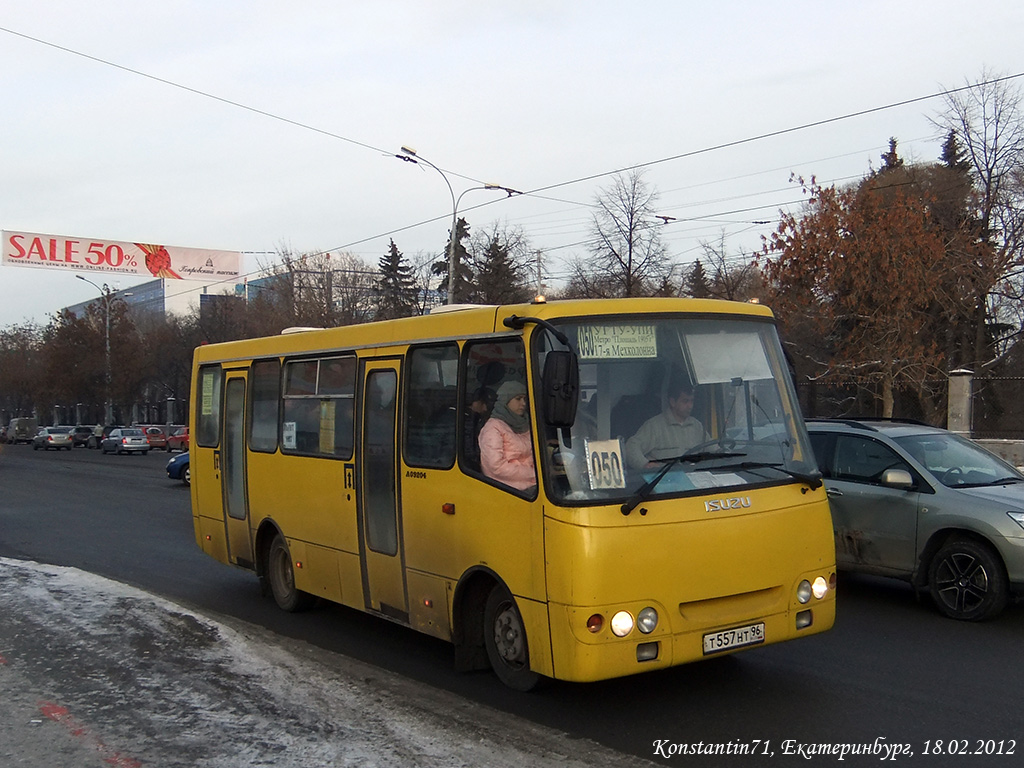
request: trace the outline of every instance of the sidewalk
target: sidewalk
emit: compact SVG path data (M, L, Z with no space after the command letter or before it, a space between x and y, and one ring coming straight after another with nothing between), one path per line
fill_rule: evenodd
M77 570L0 558L0 765L9 768L137 768L143 766L211 768L358 766L502 768L513 766L581 768L635 766L638 760L410 681L378 668L240 623L228 626L136 589Z

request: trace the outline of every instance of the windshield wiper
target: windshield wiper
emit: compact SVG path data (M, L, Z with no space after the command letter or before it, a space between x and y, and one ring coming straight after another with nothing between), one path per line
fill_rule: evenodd
M807 473L791 470L779 463L767 462L742 462L731 465L726 465L722 467L716 467L716 469L733 469L750 470L766 468L771 468L788 475L809 485L812 491L820 488L823 482L821 473L817 470Z
M683 454L679 456L667 459L663 459L664 465L653 478L640 487L634 495L621 506L621 511L624 516L628 516L639 504L646 500L655 487L673 466L681 462L698 463L709 460L740 457L748 455L744 453L700 452L691 454Z
M982 484L977 485L1001 485L1018 483L1023 481L1019 478L1011 476L1008 476Z

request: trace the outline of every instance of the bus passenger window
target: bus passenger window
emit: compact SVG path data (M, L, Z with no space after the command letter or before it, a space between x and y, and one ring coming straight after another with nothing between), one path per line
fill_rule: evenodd
M447 345L413 348L409 354L408 379L405 414L405 433L404 455L406 463L412 466L447 468L454 464L456 439L458 347L452 343Z
M196 444L203 447L217 447L219 443L220 427L221 389L223 378L221 367L217 366L204 366L199 373L199 395Z
M249 444L253 451L272 453L277 450L280 395L280 366L277 360L253 362L251 373L252 416L250 426Z
M532 451L532 431L529 427L516 433L506 422L510 420L530 424L532 420L532 404L525 400L525 411L519 416L508 410L508 397L500 403L503 386L507 395L510 387L517 386L525 395L526 369L525 353L521 339L468 343L465 350L465 374L462 382L464 406L460 431L461 445L460 449L464 468L474 473L479 473L518 491L530 491L537 483ZM500 442L504 449L512 450L511 443L520 444L515 461L522 464L517 473L494 472L494 462L489 472L483 465L481 454L486 434L490 434L490 444L493 450ZM493 419L502 420L494 415L499 410L505 420L501 425L494 423L488 431L486 424Z
M353 411L357 362L354 356L314 359L286 363L282 420L281 443L283 451L347 458L351 458L354 439Z

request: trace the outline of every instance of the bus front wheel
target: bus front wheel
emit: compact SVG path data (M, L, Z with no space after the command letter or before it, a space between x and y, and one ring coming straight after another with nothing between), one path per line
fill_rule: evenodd
M297 612L310 607L314 600L313 596L299 590L295 586L294 574L290 552L283 536L277 535L274 539L269 549L267 558L266 571L272 594L278 606L282 609L289 612Z
M540 682L540 675L530 670L528 643L524 624L513 597L504 586L498 585L493 588L488 597L484 612L484 641L489 661L497 676L507 687L521 691L530 691Z

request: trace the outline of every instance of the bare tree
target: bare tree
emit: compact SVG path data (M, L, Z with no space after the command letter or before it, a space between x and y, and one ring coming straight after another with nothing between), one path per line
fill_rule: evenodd
M974 296L975 308L974 359L980 364L990 356L988 332L990 319L998 318L1008 298L1011 306L1018 307L1023 294L1021 277L1024 272L1024 143L1024 115L1019 87L1008 80L983 71L980 81L946 94L946 111L933 122L948 136L947 142L962 151L962 160L975 186L974 215L977 221L980 261L977 272L988 276L988 280L980 281Z
M702 268L706 297L735 301L746 301L752 298L760 298L763 291L762 274L753 257L748 258L742 254L728 256L726 236L723 230L717 242L701 241L700 245L703 251Z
M669 279L669 259L661 238L655 214L657 195L643 180L642 173L635 170L625 174L616 175L611 186L597 194L591 226L590 252L594 258L588 263L576 261L570 282L583 286L597 296L641 296L661 292Z

